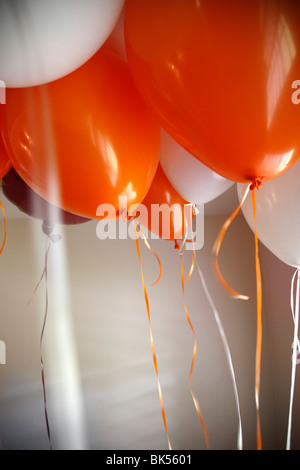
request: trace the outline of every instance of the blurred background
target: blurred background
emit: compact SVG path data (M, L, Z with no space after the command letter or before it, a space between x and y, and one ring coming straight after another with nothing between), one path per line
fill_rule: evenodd
M56 226L55 232L62 235L61 242L51 244L48 267L48 319L43 344L48 412L53 449L168 449L162 419L150 344L149 327L135 240L99 240L96 234L97 220L76 226ZM44 268L46 237L42 232L41 222L25 215L12 206L1 193L1 198L7 213L7 242L0 260L0 339L6 343L6 365L0 365L0 439L2 449L49 449L45 420L39 345L45 310L46 289L44 280L29 303ZM238 202L235 186L205 207L204 229L205 233L204 247L195 254L224 327L232 356L240 402L245 449L256 449L256 415L254 395L254 379L256 332L256 296L254 246L253 234L242 215L238 216L227 232L220 254L220 266L225 278L237 291L250 296L248 301L231 299L215 279L211 266L211 250L221 226ZM181 268L179 254L172 241L152 240L151 247L157 252L162 264L162 278L158 284L151 286L159 273L156 258L140 243L145 279L150 303L152 327L169 433L173 449L205 449L204 435L189 391L189 374L193 352L194 338L185 316L181 285ZM290 284L294 270L279 260L260 244L263 291L263 339L261 389L261 414L263 449L285 449L290 387L293 323L290 308ZM192 385L201 407L208 431L211 449L236 449L238 420L231 378L218 328L196 270L186 285L186 304L196 335L198 347ZM299 381L296 381L292 436L292 449L300 449L300 420ZM183 254L186 274L191 264L192 251Z

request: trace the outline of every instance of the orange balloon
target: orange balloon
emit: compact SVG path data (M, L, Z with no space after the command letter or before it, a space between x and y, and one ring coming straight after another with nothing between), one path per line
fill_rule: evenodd
M127 64L113 53L100 49L93 58L80 68L63 78L42 86L19 89L8 89L2 131L8 153L14 167L28 186L49 202L69 212L88 218L96 218L97 207L101 204L112 204L119 216L119 196L127 196L128 204L141 203L151 184L158 164L160 148L160 129L138 93Z
M11 167L11 162L7 155L6 149L5 149L3 141L0 133L0 180L8 173ZM3 107L6 105L0 105L0 127L3 117Z
M191 204L186 201L178 194L165 175L160 164L159 165L151 187L142 203L145 209L144 211L142 206L138 207L135 213L139 215L137 220L152 233L166 240L179 240L183 239L186 232L192 221L192 212Z
M2 141L1 136L0 137L0 180L8 173L11 167L11 163L8 157Z
M241 182L272 179L292 166L300 155L300 106L292 103L292 83L300 78L300 3L293 0L254 0L250 1L232 0L127 0L125 12L125 38L128 61L135 80L142 95L155 114L162 127L182 146L213 170L228 179Z

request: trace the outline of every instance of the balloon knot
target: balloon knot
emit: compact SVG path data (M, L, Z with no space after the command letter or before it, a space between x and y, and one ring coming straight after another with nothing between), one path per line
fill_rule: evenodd
M178 249L179 251L180 247L180 246L177 240L175 240L175 242L174 249Z
M197 215L199 214L199 210L196 204L193 204L192 207L192 212L193 216Z
M257 190L261 188L262 184L262 182L260 178L256 178L252 183L250 186L250 190L252 191L256 189L257 189Z
M127 215L129 214L124 214L123 217L124 222L129 222L132 218L132 216Z
M55 226L56 225L46 220L43 221L42 230L43 232L48 238L52 243L56 243L60 241L62 237L60 234L57 234L53 233Z
M54 224L45 220L44 219L42 226L42 230L45 235L50 236L52 233L54 229Z
M135 220L138 216L138 214L134 215L130 215L129 213L124 211L122 214L123 219L125 223L131 221L131 220Z

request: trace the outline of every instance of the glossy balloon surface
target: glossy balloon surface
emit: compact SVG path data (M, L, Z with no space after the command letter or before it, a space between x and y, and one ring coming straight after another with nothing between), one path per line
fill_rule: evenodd
M1 179L7 174L11 167L11 163L9 158L8 157L0 134L0 179Z
M20 87L40 85L57 79L70 73L90 59L103 44L114 28L124 4L124 0L6 0L0 0L0 79L4 81L7 87Z
M192 219L192 210L191 205L178 194L167 178L160 164L159 165L152 184L142 204L146 211L140 208L140 214L137 220L152 233L166 240L180 240L184 238L184 235L191 223ZM138 208L136 213L139 213Z
M128 198L128 204L141 203L151 185L158 164L160 147L160 130L137 91L126 63L115 55L101 49L89 62L68 76L54 82L38 87L14 89L7 89L7 103L5 107L2 131L7 151L14 167L26 183L43 198L66 211L89 218L96 218L97 207L101 204L112 204L118 213L120 195Z
M173 140L166 132L162 130L161 150L160 157L160 163L167 177L178 193L186 200L195 204L204 204L209 202L219 196L233 185L233 182L224 178L211 170Z
M182 146L217 173L228 179L239 182L249 182L258 178L264 181L272 179L288 169L300 156L300 108L292 102L292 83L300 77L300 3L293 0L257 0L251 1L229 0L128 0L125 9L125 37L128 60L134 77L142 95L155 114L162 127Z

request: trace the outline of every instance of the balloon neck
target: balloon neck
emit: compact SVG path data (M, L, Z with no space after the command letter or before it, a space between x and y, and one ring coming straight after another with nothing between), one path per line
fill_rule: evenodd
M179 251L180 247L180 246L177 240L176 241L175 239L174 244L175 242L174 249L178 249Z
M121 216L122 216L125 223L127 222L131 222L129 221L134 220L138 218L139 214L131 215L126 211L125 211L123 212L122 212Z
M48 222L50 221L45 220L43 221L42 230L43 232L48 238L52 243L56 243L60 241L62 238L63 237L59 234L57 234L53 233L55 225L55 224Z
M54 229L55 225L52 223L46 220L44 220L42 226L42 230L45 235L50 236L52 233Z
M250 190L252 191L256 189L257 190L261 188L262 184L262 182L260 178L256 178L251 184L250 186Z

